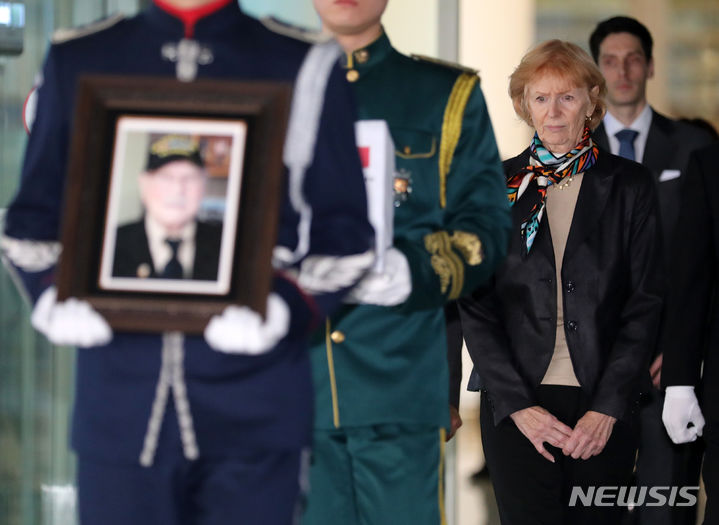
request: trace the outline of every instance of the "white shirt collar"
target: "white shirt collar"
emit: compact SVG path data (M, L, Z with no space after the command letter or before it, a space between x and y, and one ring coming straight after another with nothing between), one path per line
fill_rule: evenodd
M611 153L617 155L619 151L619 142L614 134L623 129L631 129L637 131L638 135L634 143L636 162L642 162L646 145L647 138L651 124L652 118L652 109L649 104L645 104L644 108L633 122L627 127L608 111L606 113L603 119L604 126L609 142Z
M161 273L171 258L172 256L172 250L165 241L168 237L163 226L146 214L145 217L145 228L148 240L148 245L152 259L154 268L156 273ZM178 259L182 265L185 278L191 277L194 262L195 250L195 236L197 225L194 221L184 227L178 239L181 241L178 251Z

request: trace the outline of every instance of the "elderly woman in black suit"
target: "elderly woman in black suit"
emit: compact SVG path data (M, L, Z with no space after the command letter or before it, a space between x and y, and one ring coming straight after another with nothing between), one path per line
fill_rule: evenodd
M589 134L600 122L604 112L605 83L599 70L580 47L553 39L534 48L523 59L511 77L509 91L516 113L537 131L528 149L504 163L509 201L513 204L514 232L506 260L490 285L460 303L461 325L470 355L484 385L480 416L483 444L503 524L609 524L630 495L627 489L636 453L634 410L641 389L649 384L647 362L655 337L661 307L660 238L655 189L650 173L642 166L598 149ZM603 502L613 506L594 506L599 486L614 487L598 493Z

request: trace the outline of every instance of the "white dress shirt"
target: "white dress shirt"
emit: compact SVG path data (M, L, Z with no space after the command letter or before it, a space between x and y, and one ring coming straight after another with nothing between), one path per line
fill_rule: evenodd
M641 163L643 160L647 138L652 119L652 109L647 103L634 121L628 127L617 119L607 110L603 120L604 127L608 138L611 154L618 155L620 146L619 141L614 135L619 131L625 129L631 129L639 133L634 142L635 160Z

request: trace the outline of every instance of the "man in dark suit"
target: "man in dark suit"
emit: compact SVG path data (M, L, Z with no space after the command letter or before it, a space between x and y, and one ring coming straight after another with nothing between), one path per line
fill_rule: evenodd
M702 130L659 114L648 103L646 97L646 83L655 74L652 53L652 37L646 27L636 20L628 17L614 17L599 23L590 37L591 52L606 80L608 91L607 102L608 110L601 124L594 133L594 139L603 149L646 165L653 173L657 184L663 234L665 260L669 260L673 248L670 241L676 225L685 170L690 153L695 149L711 142L711 138ZM662 353L655 352L650 367L653 387L641 416L641 437L637 470L637 481L640 486L695 485L699 471L699 453L674 447L667 436L661 423L663 396L659 389L662 367ZM668 506L640 508L640 524L667 525L674 523L693 523L694 508L678 510L685 515L674 522L671 515L676 510Z
M139 175L140 196L145 212L141 220L118 227L112 276L123 277L210 280L217 280L222 231L222 226L196 220L205 189L206 173L198 141L188 135L164 135L152 141L145 171Z
M717 496L719 440L719 365L717 347L719 316L717 289L719 271L719 170L715 161L719 156L719 144L715 143L694 153L689 162L686 185L678 221L677 233L673 247L678 255L671 261L672 279L666 303L667 314L661 338L665 364L662 385L667 388L662 418L669 435L675 443L693 442L703 433L705 448L703 475L707 496L704 525L718 524Z

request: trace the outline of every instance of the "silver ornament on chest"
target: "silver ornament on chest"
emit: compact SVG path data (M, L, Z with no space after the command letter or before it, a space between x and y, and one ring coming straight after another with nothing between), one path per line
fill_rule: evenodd
M394 195L394 207L400 207L405 202L406 202L412 192L412 183L411 172L403 168L402 168L395 172L395 175L393 183Z
M193 80L197 77L198 65L206 65L211 63L214 59L211 49L205 46L201 46L197 41L185 38L176 43L167 43L162 46L161 51L162 57L166 60L176 63L176 75L179 81L188 82Z

